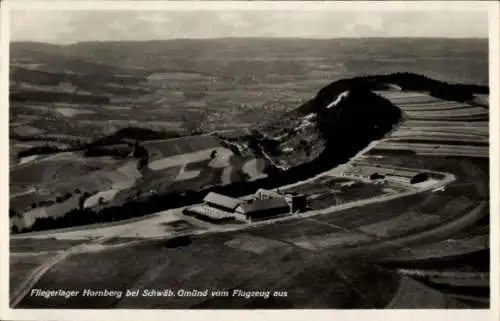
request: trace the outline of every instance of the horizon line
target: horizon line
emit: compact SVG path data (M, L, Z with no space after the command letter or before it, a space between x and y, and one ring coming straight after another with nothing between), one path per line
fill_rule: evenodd
M68 46L87 43L111 43L126 42L131 43L135 42L138 43L157 42L180 41L198 41L221 40L243 40L247 39L260 40L306 40L317 41L340 40L353 40L376 39L387 39L391 40L412 39L422 39L429 40L433 39L454 40L489 40L489 37L432 37L428 36L408 37L401 36L397 37L390 36L386 37L381 36L353 37L334 37L330 38L324 37L286 37L282 36L278 37L248 36L243 37L215 37L193 38L175 38L159 39L137 40L87 40L64 43L60 43L44 41L28 40L9 40L11 44L21 43L44 44L59 46Z

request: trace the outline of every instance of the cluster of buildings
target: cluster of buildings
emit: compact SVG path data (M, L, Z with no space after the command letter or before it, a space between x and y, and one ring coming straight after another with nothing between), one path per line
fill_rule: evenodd
M284 194L269 190L260 189L249 199L245 200L226 196L218 193L210 192L204 199L203 204L190 207L185 210L184 214L192 215L204 220L214 221L235 220L247 222L268 219L274 217L305 211L307 206L305 195L297 194Z

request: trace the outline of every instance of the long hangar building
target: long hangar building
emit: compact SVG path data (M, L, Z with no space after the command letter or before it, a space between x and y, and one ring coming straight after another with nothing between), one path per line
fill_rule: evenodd
M204 199L204 203L186 209L184 213L195 216L201 219L213 221L235 220L249 222L266 219L273 217L290 214L306 210L306 199L305 195L293 194L282 194L269 190L259 189L251 199L247 200L229 197L218 193L210 192Z

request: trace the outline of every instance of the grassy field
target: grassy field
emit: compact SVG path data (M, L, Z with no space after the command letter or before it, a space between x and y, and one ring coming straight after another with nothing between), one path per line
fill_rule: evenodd
M489 303L489 281L463 280L461 274L455 270L461 268L475 275L479 272L489 276L489 168L488 123L474 116L475 112L487 115L487 109L482 107L466 106L450 109L445 119L437 122L437 118L448 104L436 102L421 104L423 100L429 100L424 95L412 99L412 112L425 105L426 110L420 115L431 120L411 120L412 116L386 140L367 153L361 162L412 168L422 168L453 173L457 179L443 190L432 194L412 215L430 214L445 217L458 217L468 212L479 210L478 219L461 231L424 244L413 244L399 251L390 253L382 260L384 265L393 268L398 266L413 269L424 274L434 271L448 275L448 277L422 278L417 276L416 279L444 293L448 293L474 307L487 307ZM454 115L471 113L473 119L465 124ZM399 94L395 100L404 107L404 94ZM441 104L438 113L430 110L435 103ZM403 222L398 227L401 231L407 223ZM434 151L425 152L430 146ZM473 209L481 203L482 207ZM386 229L388 224L381 223Z
M9 284L11 293L17 289L20 285L26 278L26 277L45 262L49 260L57 254L53 253L43 253L45 254L30 255L18 256L11 254L9 262L10 266L9 271Z
M383 307L397 288L399 277L367 263L363 264L349 260L335 261L327 256L315 256L284 244L259 254L223 245L232 239L219 235L193 241L192 245L176 248L172 248L162 242L152 242L115 251L79 255L70 258L50 271L42 282L53 287L63 283L67 289L82 289L82 285L95 289L160 289L165 288L176 289L244 289L248 290L269 289L288 292L288 297L276 297L266 300L255 298L246 299L233 297L220 298L210 297L175 297L171 298L159 297L114 298L78 297L63 301L56 298L49 300L31 297L22 302L20 307L26 306L78 308L89 304L96 307L107 307L112 306L122 308L144 307L153 308L201 308L205 307L230 308L286 308L295 307L366 308ZM128 269L116 269L116 265L126 264ZM74 273L82 269L86 271L85 276ZM203 265L197 264L201 255L204 259ZM323 282L327 282L331 286L325 287ZM371 279L377 283L366 282ZM333 266L330 262L337 262Z
M477 158L489 158L489 152L488 109L474 104L460 103L434 99L422 94L416 95L412 94L398 93L397 95L383 92L377 93L392 101L405 111L406 121L386 139L375 147L375 151L392 151L396 154L400 151L406 150L422 156L441 156ZM408 102L404 102L407 95ZM465 125L464 119L468 119Z
M44 239L24 239L22 240L18 239L14 239L10 240L10 252L29 252L33 253L44 252L51 252L56 251L65 250L71 247L82 243L82 240L61 240L54 238L48 238Z

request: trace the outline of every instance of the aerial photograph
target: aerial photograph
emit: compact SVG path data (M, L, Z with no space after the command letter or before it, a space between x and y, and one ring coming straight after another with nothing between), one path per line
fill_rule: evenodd
M274 9L198 9L124 10L16 9L9 12L9 233L9 307L13 309L490 309L489 43L487 10L469 7L464 10L404 10Z

